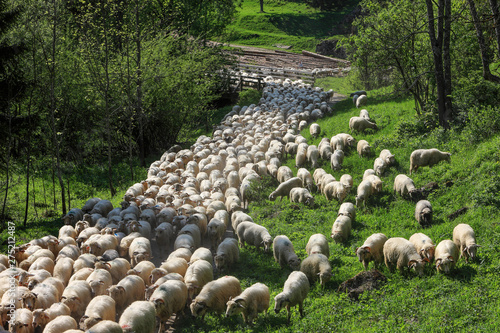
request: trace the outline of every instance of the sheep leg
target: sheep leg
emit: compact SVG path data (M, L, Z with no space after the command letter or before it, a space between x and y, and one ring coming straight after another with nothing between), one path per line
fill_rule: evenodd
M291 313L290 305L288 304L286 305L287 315L287 325L291 324L290 323Z
M300 303L299 301L299 308L300 316L303 317L304 317L303 304L302 300Z

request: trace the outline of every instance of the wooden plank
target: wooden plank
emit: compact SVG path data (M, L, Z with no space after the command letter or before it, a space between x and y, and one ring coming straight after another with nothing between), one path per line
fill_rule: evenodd
M350 62L346 60L342 59L334 58L326 56L304 50L303 49L302 54L320 59L328 60L334 62L340 62L345 64L350 65Z

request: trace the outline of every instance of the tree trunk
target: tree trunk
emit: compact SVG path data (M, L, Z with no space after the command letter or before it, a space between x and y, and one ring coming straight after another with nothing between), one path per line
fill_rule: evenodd
M482 65L483 73L483 78L486 80L491 81L496 83L500 83L500 77L493 75L490 70L489 66L491 62L488 50L483 34L483 29L481 25L475 5L474 0L467 0L469 6L470 12L476 32L478 42L480 49Z
M139 136L140 158L140 163L142 167L146 166L145 160L144 135L143 113L142 106L142 80L141 57L141 41L139 1L136 0L136 70L136 85L137 111L139 122Z
M2 208L2 213L0 217L2 222L1 224L2 228L0 229L5 230L6 228L6 224L7 220L6 213L6 207L9 189L10 171L11 143L12 145L12 123L11 125L12 120L10 106L7 110L8 114L8 134L9 132L7 143L7 150L6 163L5 170L6 176L5 195Z
M264 1L262 0L260 0L260 12L263 13L264 11Z
M493 17L494 22L496 39L497 45L497 55L500 60L500 13L497 0L489 0L490 7Z
M444 20L443 43L443 54L444 76L444 80L445 84L444 88L445 100L445 109L444 118L447 123L451 120L453 111L452 100L452 85L451 62L450 50L451 32L451 16L452 12L451 4L451 0L444 0Z

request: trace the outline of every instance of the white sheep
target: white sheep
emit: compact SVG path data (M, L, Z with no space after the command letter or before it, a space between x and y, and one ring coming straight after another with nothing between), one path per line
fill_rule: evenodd
M204 260L198 260L189 266L184 276L184 280L186 285L188 289L188 299L190 300L197 295L203 286L207 283L213 280L213 270L212 265L208 262Z
M349 194L351 188L353 187L353 178L351 175L347 174L344 174L340 177L339 182L343 184Z
M323 176L327 174L327 173L324 169L320 168L318 168L314 170L313 175L313 179L315 184L316 184L318 191L321 191L321 180Z
M57 302L60 296L59 291L53 285L42 283L37 284L31 291L25 293L21 296L23 307L27 308L32 311L40 308L44 309L48 308L53 304Z
M169 273L177 273L183 276L184 276L189 266L188 262L183 258L170 258L172 259L168 259L159 267Z
M362 245L356 249L356 254L358 258L359 262L363 263L364 269L368 270L369 261L373 261L375 266L376 267L381 264L384 260L383 248L385 243L388 239L383 233L375 233L368 237Z
M351 218L351 221L354 221L356 216L356 208L353 203L347 202L345 202L341 204L341 205L338 212L338 216L342 215Z
M430 202L426 200L421 200L417 202L415 209L415 217L418 222L422 227L426 227L431 225L432 221L433 213L432 206Z
M278 182L282 183L293 177L293 171L287 166L280 166L278 169L277 174L277 178Z
M359 140L357 146L357 150L359 157L367 157L371 155L372 154L371 147L368 142L369 141L363 140Z
M333 136L330 140L330 146L332 151L339 150L344 150L344 141L342 137L335 135L337 136Z
M284 182L279 185L278 186L275 191L272 192L269 196L269 200L272 201L276 200L277 197L283 198L284 197L288 197L291 189L295 187L302 187L302 181L301 179L297 177L293 177Z
M148 301L135 301L126 308L120 318L118 322L124 333L131 333L135 332L148 333L154 333L156 325L156 312L154 304Z
M221 221L215 218L214 218L209 222L208 227L208 235L211 241L212 247L214 249L216 249L221 242L224 237L226 229L226 225Z
M84 330L88 330L100 321L105 320L110 320L114 321L116 314L116 304L114 299L109 296L105 295L100 295L93 298L88 305L86 309L85 314L81 317L80 322L80 328Z
M173 313L178 313L185 308L188 297L188 289L183 282L176 280L168 280L157 288L153 293L149 301L154 305L156 312L156 316L159 318L160 324L159 332L163 332L165 324L172 315Z
M238 241L233 238L226 238L218 246L216 254L214 258L216 268L220 271L225 268L229 267L239 259L239 254Z
M264 246L264 251L268 252L272 243L273 239L266 228L262 226L252 222L246 222L246 221L239 224L236 233L237 234L240 246L243 248L245 247L245 243L255 246L257 250L262 246Z
M56 317L66 315L70 316L71 312L68 306L60 302L52 304L49 309L35 309L33 312L32 327L36 330L37 328L44 329L47 323L55 319Z
M91 332L94 333L123 333L124 331L121 327L117 322L108 320L105 320L100 322L93 326Z
M360 95L356 100L356 107L358 108L367 104L367 96L365 95Z
M373 122L372 122L365 118L361 117L351 117L349 121L349 127L352 133L353 132L363 132L368 128L376 130L378 129L377 125Z
M59 229L58 235L58 239L60 239L64 237L70 237L74 239L76 239L77 235L77 233L74 227L70 225L65 225Z
M326 199L330 201L331 200L335 198L335 199L339 201L339 203L342 203L345 198L347 197L348 193L348 188L345 187L341 182L337 181L334 181L327 183L322 189Z
M425 263L429 262L429 259L425 258L422 259L418 253L414 245L409 241L400 237L394 237L387 240L384 245L383 250L384 258L386 266L392 271L395 265L402 275L406 266L408 270L413 269L419 276L423 276Z
M215 312L219 314L223 313L226 309L226 305L230 298L238 296L241 292L241 288L240 281L233 276L225 276L208 283L204 286L198 296L194 299L190 305L191 312L194 317L201 317L203 320L207 312Z
M420 149L413 151L410 157L410 174L415 171L420 167L427 166L432 166L444 160L450 162L451 154L448 152L442 152L435 148L430 149Z
M187 224L192 224L197 225L200 231L202 237L204 237L208 230L208 222L209 218L208 215L210 215L210 219L214 217L215 213L220 210L225 211L225 206L223 202L216 200L211 203L207 208L207 214L197 213L191 215L187 220ZM183 228L178 228L177 232L182 229Z
M86 281L91 288L92 292L92 296L106 295L107 291L106 291L113 283L111 274L105 269L96 269L87 277Z
M109 261L105 263L101 262L95 262L95 268L98 269L102 268L108 270L112 276L113 284L116 284L127 275L127 272L131 269L131 265L126 259L122 258L116 258L116 259Z
M337 150L339 149L335 150L331 156L330 161L330 163L332 170L341 170L344 158L344 152L341 150Z
M459 258L459 250L456 244L451 240L443 240L435 247L435 258L436 268L438 272L447 273L454 269L457 262Z
M59 316L57 317L53 320L48 323L43 331L43 333L58 333L65 332L65 331L73 329L77 329L78 327L76 320L70 316L66 315L62 315L64 316Z
M226 318L241 313L246 324L249 325L253 325L254 320L256 319L259 313L268 311L270 300L270 294L269 289L264 283L255 283L243 291L240 295L230 299L226 304L227 307L226 312Z
M471 226L467 224L458 224L453 231L453 241L459 250L460 252L460 257L464 257L467 263L469 259L474 260L476 256L477 249L481 245L476 244L475 233Z
M419 253L422 258L428 258L431 262L434 258L435 250L435 245L431 239L426 235L422 233L414 233L409 239L409 240L415 247L418 253Z
M300 266L300 260L295 253L293 245L286 235L279 235L274 238L273 243L273 253L275 261L279 263L281 268L288 266L293 270L298 270Z
M314 198L308 190L308 189L300 187L295 187L290 190L289 198L290 202L297 203L302 203L310 206L314 206Z
M309 128L310 133L311 137L315 138L319 136L321 134L321 130L320 126L316 123L312 123Z
M319 153L320 151L320 156L321 158L326 160L330 160L333 151L330 145L330 140L327 138L323 138L319 144L318 147Z
M307 169L303 168L299 168L297 172L297 177L301 179L302 183L302 187L303 187L310 191L308 192L313 192L313 188L314 184L313 178L311 174Z
M34 331L32 326L33 316L32 312L28 309L24 308L17 308L13 314L11 311L11 315L9 322L9 331L13 333L33 333Z
M339 215L335 221L332 226L331 238L337 243L339 243L347 241L348 237L350 236L351 228L351 219L347 216Z
M326 256L327 257L329 257L330 253L329 248L328 241L325 235L321 234L314 234L312 235L311 235L306 246L306 252L308 255L315 254L322 254Z
M383 181L376 175L369 175L362 180L365 180L370 181L372 185L374 195L375 193L379 193L382 191L383 187Z
M331 266L328 257L320 253L312 254L303 260L300 266L300 271L304 273L307 277L310 283L313 283L319 279L321 286L325 286L331 278L333 274L332 275Z
M287 308L287 322L289 325L290 321L291 313L290 309L295 306L299 304L299 311L302 318L304 316L303 307L303 303L309 291L310 285L307 276L303 272L299 271L292 271L285 282L283 292L279 293L274 299L275 303L275 308L274 306L275 313L279 313L282 308Z
M375 159L374 164L374 168L373 168L375 172L378 176L381 176L385 171L388 166L388 165L384 160L379 157Z
M77 280L69 283L65 289L61 297L61 302L66 305L70 308L72 317L79 320L84 313L86 307L90 301L92 297L91 293L91 289L89 285L86 281Z
M394 193L398 193L399 194L404 198L416 198L418 195L418 191L412 179L402 173L395 177L393 189Z
M141 261L141 262L137 264L134 268L129 270L126 275L136 275L142 278L145 283L146 287L149 285L149 277L151 274L152 270L156 268L154 263L150 261Z
M186 262L189 262L191 257L194 252L192 252L188 249L184 248L180 248L170 253L166 260L167 261L174 258L182 258L186 260Z
M212 253L209 249L204 247L201 247L196 250L193 253L190 259L189 263L190 265L199 260L204 260L208 262L212 265L213 264L213 260Z
M311 165L314 169L319 167L319 163L320 153L316 145L309 145L306 153L307 160Z
M337 134L337 137L341 138L343 142L343 147L346 149L350 148L354 148L356 146L357 142L355 138L349 134L345 133L341 133ZM342 150L344 150L343 148Z
M124 310L127 307L135 301L139 300L143 300L145 297L145 284L142 278L138 276L133 275L129 275L124 277L119 283L108 288L108 295L115 300L116 304L116 311L117 315L121 315Z
M361 111L360 109L360 114L359 116L368 120L371 120L369 114L369 113L366 109L362 109Z
M379 157L380 158L389 166L394 165L395 163L395 158L393 154L391 154L390 150L386 149L385 149L381 151Z
M296 162L295 164L297 168L298 168L302 167L305 163L307 159L307 152L308 144L306 143L302 143L298 145L296 157Z
M132 242L128 250L130 259L130 263L133 268L137 263L138 263L144 260L149 260L152 258L152 254L151 245L149 239L142 237L136 237Z

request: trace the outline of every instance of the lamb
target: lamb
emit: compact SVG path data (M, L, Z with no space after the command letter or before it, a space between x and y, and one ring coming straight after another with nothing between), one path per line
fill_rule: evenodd
M157 288L153 293L149 301L154 305L157 317L159 318L160 324L159 332L164 332L164 328L165 324L173 313L178 313L183 310L186 304L188 296L188 290L186 286L183 282L176 280L168 280Z
M449 240L443 240L436 246L435 251L435 256L436 268L438 272L441 272L446 274L450 272L451 270L455 268L456 263L459 258L459 250L457 246L453 241Z
M363 245L357 248L356 253L360 263L362 262L365 270L368 270L368 268L370 261L374 261L375 268L382 263L384 259L383 248L385 243L388 239L387 236L382 233L375 233L368 237L363 244Z
M120 280L119 283L108 288L108 294L111 298L115 300L116 304L116 311L117 315L121 315L124 310L131 304L135 301L139 300L143 300L145 297L145 284L142 278L138 276L133 275L129 275Z
M298 270L300 266L300 260L295 253L293 245L286 235L279 235L274 238L273 243L273 253L275 261L279 263L281 268L288 266L293 270Z
M66 315L62 315L64 316L59 316L57 317L53 320L48 323L43 331L43 333L59 333L67 331L67 330L76 329L78 328L76 320L70 316Z
M269 289L265 284L259 283L255 283L243 291L239 296L232 298L227 302L226 317L229 317L241 313L246 324L249 325L253 325L254 320L256 319L259 313L268 311L270 300L270 294Z
M431 261L433 260L435 252L435 245L430 238L426 235L422 233L414 233L409 239L409 240L415 247L418 253L420 254L421 258L427 258Z
M33 312L32 326L36 331L38 327L43 330L48 323L53 320L59 316L70 315L71 311L68 306L60 302L52 304L49 309L35 309Z
M269 200L272 201L276 200L277 197L281 197L281 201L283 197L288 197L291 189L295 187L301 187L302 185L302 181L301 179L297 177L293 177L282 183L269 195Z
M404 198L410 198L412 199L417 197L418 195L418 191L412 179L407 176L403 174L399 174L395 179L394 181L394 185L393 189L394 193L398 193L399 194Z
M324 184L323 191L326 199L330 201L331 200L335 198L336 199L341 203L342 203L345 198L346 198L348 194L348 190L341 182L337 181L332 181L325 185Z
M199 260L189 266L184 277L184 280L188 290L188 300L192 300L200 291L204 285L213 280L213 269L211 264L204 260Z
M83 220L83 212L81 209L77 208L72 208L66 215L62 217L64 224L67 225L75 226L76 222Z
M359 155L359 157L367 157L371 155L372 154L371 147L368 142L369 141L363 140L359 140L357 146L357 151Z
M13 333L32 333L35 331L32 327L33 314L30 310L23 308L19 308L14 311L13 315L9 321L9 331Z
M315 254L322 254L326 256L328 258L330 254L329 248L328 241L325 235L321 234L315 234L311 236L310 237L307 244L306 245L306 252L308 255Z
M337 148L331 156L330 163L332 170L341 170L344 158L344 154L342 150L338 150Z
M203 320L207 312L215 312L219 314L223 313L226 309L226 305L230 298L238 296L241 292L241 288L240 281L233 276L225 276L208 283L204 286L198 296L194 299L190 305L191 312L194 317L201 317Z
M416 171L419 167L430 166L430 167L444 160L450 162L451 154L448 152L442 152L435 148L430 149L420 149L413 151L410 157L410 175L414 171Z
M238 237L239 243L243 249L245 245L245 242L256 247L257 251L261 246L264 246L264 251L268 252L273 241L273 239L266 228L260 225L256 224L252 222L241 222L238 226L236 233Z
M226 225L221 221L215 218L214 218L209 222L208 227L208 234L211 241L212 247L214 249L216 249L221 242L224 237L226 229Z
M313 178L308 170L304 168L300 168L297 172L297 177L301 179L302 183L302 187L306 188L309 192L313 192L313 187L314 183Z
M314 169L319 167L319 163L320 153L316 145L309 145L307 149L306 156L308 161Z
M69 307L72 317L79 320L84 313L85 309L87 305L90 301L92 297L92 292L89 284L85 281L80 280L76 280L69 283L65 289L61 297L61 302Z
M319 278L321 286L324 287L332 277L331 266L327 256L319 253L314 254L310 254L307 258L303 260L300 266L300 271L304 273L307 277L310 283L314 283Z
M106 291L113 283L111 274L107 270L103 269L96 269L87 277L86 281L89 285L92 291L92 296L106 295Z
M320 126L316 123L314 123L310 125L309 129L311 137L316 138L321 134L321 130Z
M378 129L377 125L373 122L370 121L365 118L359 117L351 117L349 123L349 127L352 133L353 132L363 132L367 129L370 128L376 130Z
M415 217L418 223L423 227L427 227L431 225L432 221L433 213L432 206L430 202L426 200L421 200L417 202L415 209Z
M309 206L314 206L314 198L309 191L305 188L297 187L295 187L290 190L289 198L290 202L297 203L301 203L305 204Z
M120 318L118 322L124 333L131 333L135 332L148 333L154 333L156 324L156 314L155 305L148 301L135 301L126 308Z
M155 234L156 242L158 245L160 252L160 257L163 258L167 255L168 249L172 247L173 243L172 243L174 238L173 227L170 223L166 222L162 222L155 230Z
M389 166L394 165L395 163L395 158L393 154L391 154L390 150L386 149L385 149L381 151L379 157L380 158Z
M422 259L418 253L414 245L409 241L403 238L397 237L393 237L386 241L383 248L383 252L386 266L393 272L394 264L403 275L404 271L404 268L413 269L419 276L423 276L424 272L424 266L426 262L429 262L429 259L425 258Z
M149 239L142 237L136 237L132 242L129 248L129 252L130 262L131 266L133 267L138 263L144 260L148 260L152 258L152 254L151 245Z
M467 263L469 259L474 260L476 257L477 249L481 245L476 244L475 233L471 226L467 224L458 224L453 231L453 241L459 250L460 252L460 257L465 257Z
M299 305L299 311L302 318L304 316L303 307L303 303L310 289L310 285L307 276L303 272L299 271L292 271L285 282L283 292L279 293L274 299L275 303L274 309L275 313L279 313L282 308L286 307L287 311L287 322L289 325L290 321L291 313L290 308Z
M351 229L351 220L348 216L339 215L335 221L332 226L331 238L337 243L348 241L347 240L350 235Z
M375 159L374 163L374 167L375 173L379 176L381 176L385 171L388 166L384 160L379 157Z
M363 180L360 184L359 182L356 198L356 207L360 207L362 203L365 208L366 206L366 201L373 193L373 185L371 181L367 180Z
M278 182L282 183L293 177L293 173L291 169L287 166L280 166L278 169L277 174L277 178Z
M107 320L114 321L116 314L116 304L114 299L109 296L105 295L101 295L96 297L91 300L87 307L84 315L80 320L80 328L83 330L88 330L99 322L103 320Z
M219 245L214 259L216 268L221 271L225 268L230 267L234 262L238 261L239 257L239 253L238 242L235 238L225 238Z

